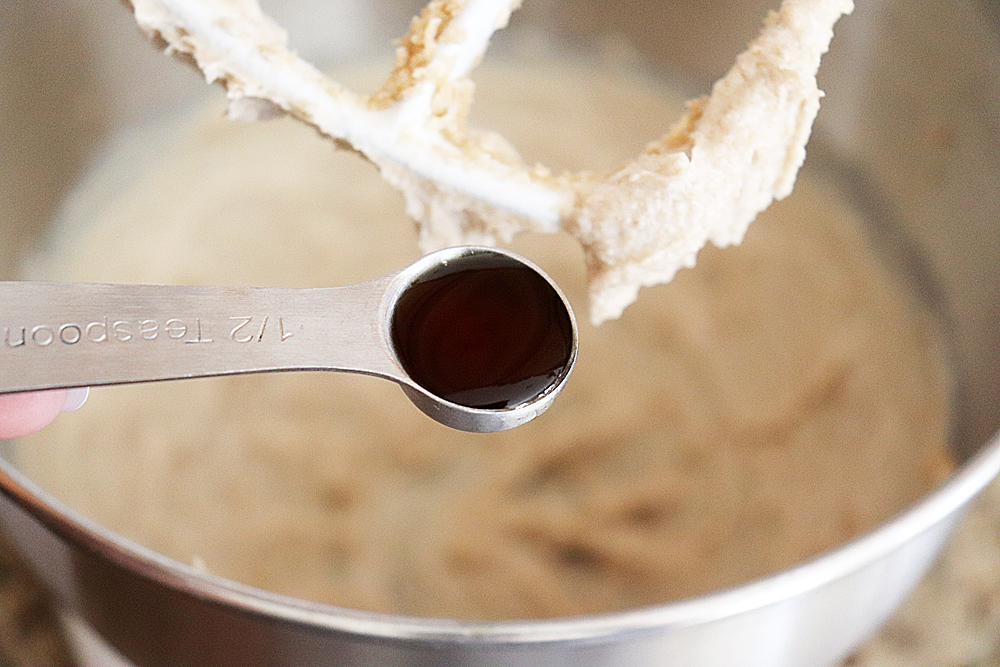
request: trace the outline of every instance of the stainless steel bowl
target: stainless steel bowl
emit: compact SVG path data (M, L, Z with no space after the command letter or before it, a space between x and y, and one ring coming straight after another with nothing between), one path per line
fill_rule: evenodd
M0 461L0 519L60 602L71 631L97 642L81 646L95 665L119 657L139 666L367 665L698 665L754 667L817 667L833 664L881 623L923 575L972 499L1000 469L1000 295L1000 4L973 0L858 0L855 14L841 21L820 81L827 94L808 159L823 161L866 211L893 262L908 275L946 326L959 389L953 416L953 448L961 467L946 483L903 513L848 544L784 572L697 599L599 616L524 622L476 623L400 617L341 609L274 595L197 571L122 539L56 501L6 461ZM126 11L114 3L5 1L0 25L0 277L9 279L91 157L117 129L204 91L196 77L151 50L139 37ZM723 72L757 27L771 0L622 0L618 2L527 0L508 31L538 30L581 49L613 40L629 42L650 65L702 87ZM398 37L418 5L336 2L274 2L264 5L288 27L301 52L317 60L336 61Z

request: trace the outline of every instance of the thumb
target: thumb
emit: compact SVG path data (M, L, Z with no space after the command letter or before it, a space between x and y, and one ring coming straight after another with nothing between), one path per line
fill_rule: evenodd
M38 431L50 423L61 413L76 409L83 405L89 392L87 387L69 390L58 390L0 395L0 439L17 438Z

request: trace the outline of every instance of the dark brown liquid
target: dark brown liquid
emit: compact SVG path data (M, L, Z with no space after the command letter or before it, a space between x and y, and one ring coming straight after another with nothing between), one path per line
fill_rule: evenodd
M486 253L458 258L414 282L398 299L392 323L392 338L399 361L411 378L436 396L463 406L487 409L501 409L516 406L541 395L567 372L573 356L574 334L571 318L560 296L539 273L506 256Z

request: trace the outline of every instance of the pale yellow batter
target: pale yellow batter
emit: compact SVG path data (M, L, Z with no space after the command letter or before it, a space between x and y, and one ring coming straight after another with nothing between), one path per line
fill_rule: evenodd
M582 329L578 369L550 412L526 426L495 435L458 434L422 416L390 382L329 374L274 375L94 390L88 405L20 446L21 462L43 485L87 515L165 554L231 578L304 598L381 611L465 618L528 618L622 609L702 593L779 570L855 536L911 504L945 475L948 380L940 344L929 322L872 254L856 218L829 183L805 169L790 199L771 206L736 249L704 249L696 267L647 292L618 320ZM50 278L101 281L304 286L352 283L401 267L417 256L415 234L397 195L358 157L339 153L291 120L249 126L224 121L218 109L202 114L151 161L113 156L72 202L58 244L34 271ZM655 137L677 107L644 82L549 68L547 76L493 70L476 91L481 123L502 130L526 156L566 170L615 164ZM514 246L547 268L579 309L585 309L587 289L581 251L568 237L520 237Z

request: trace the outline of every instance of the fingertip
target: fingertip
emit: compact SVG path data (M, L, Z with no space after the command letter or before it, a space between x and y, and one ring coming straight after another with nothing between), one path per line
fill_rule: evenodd
M18 438L39 431L53 421L62 411L63 406L67 403L68 392L64 390L46 391L0 395L0 439Z

